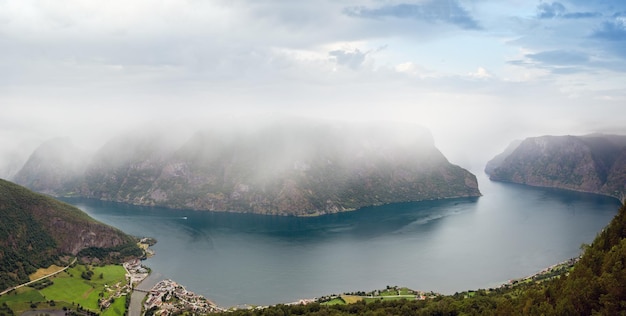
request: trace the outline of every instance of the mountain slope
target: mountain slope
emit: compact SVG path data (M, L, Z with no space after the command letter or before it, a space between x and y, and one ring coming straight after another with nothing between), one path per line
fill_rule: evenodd
M27 187L33 190L44 193L53 193L60 190L66 191L70 191L77 187L81 179L88 161L88 153L75 146L68 138L56 138L45 142L36 149L30 156L23 167L12 179L16 183Z
M411 125L374 123L370 124L303 120L273 122L259 126L233 127L208 127L187 138L173 137L174 133L149 131L127 134L113 139L94 154L78 182L65 181L57 175L49 176L59 182L50 181L43 187L27 181L22 183L37 190L61 196L73 195L140 205L163 206L170 208L289 215L316 215L356 209L361 207L391 203L480 195L475 176L466 170L452 164L437 150L428 130ZM33 164L29 164L19 173L33 175L29 178L44 178L50 172L33 168Z
M586 136L548 136L529 138L520 143L516 148L503 158L502 156L493 159L487 165L486 171L492 180L505 181L537 186L560 188L609 195L623 200L626 190L626 136L593 134Z
M295 215L323 214L355 209L363 206L410 201L479 195L476 179L472 174L461 168L450 164L434 146L430 134L425 130L409 126L345 125L305 121L269 124L258 129L227 131L209 129L197 133L176 150L165 150L154 141L141 141L125 147L132 148L133 153L118 162L114 168L107 166L109 150L101 151L87 171L85 184L81 189L81 194L88 197L137 204L204 210L247 212L266 214ZM116 149L122 146L110 144Z
M43 195L31 191L13 183L0 179L0 289L4 289L10 286L28 280L28 275L40 267L45 267L57 261L60 255L81 255L81 251L96 248L123 250L136 255L142 255L137 250L133 238L112 227L99 223L77 208Z

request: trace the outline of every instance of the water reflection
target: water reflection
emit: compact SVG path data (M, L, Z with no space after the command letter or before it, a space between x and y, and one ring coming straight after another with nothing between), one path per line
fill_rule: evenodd
M473 206L479 198L462 198L449 200L429 201L414 203L402 203L365 208L352 212L347 212L316 217L293 217L215 212L204 212L185 210L175 210L153 207L131 206L125 204L85 199L68 198L64 200L75 205L96 218L119 227L127 227L131 232L175 231L188 236L190 242L210 240L213 232L224 234L248 234L289 241L318 241L346 237L361 239L373 239L395 233L419 230L426 232L434 228L444 218L461 213L476 210ZM134 227L134 222L144 222L143 227Z

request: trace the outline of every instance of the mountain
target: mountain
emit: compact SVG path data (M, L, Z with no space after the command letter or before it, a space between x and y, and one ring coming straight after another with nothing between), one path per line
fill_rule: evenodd
M613 196L622 200L626 194L626 136L593 134L584 136L547 136L528 138L517 145L508 154L505 152L488 162L486 170L492 180L513 182L535 186L551 187L595 193Z
M39 192L50 194L60 191L68 192L77 187L81 180L87 164L89 155L87 152L74 145L69 138L56 138L45 142L38 147L30 156L24 165L20 170L12 179L14 182Z
M487 163L485 167L485 172L488 174L492 174L495 168L496 168L501 165L508 156L520 145L522 141L520 140L516 140L512 142L511 142L503 152L497 155L489 161Z
M5 179L12 179L15 175L22 168L29 157L40 144L40 142L32 140L26 140L28 141L23 141L16 144L4 143L0 143L0 178Z
M40 267L46 267L59 261L59 257L63 255L83 256L87 253L99 250L102 255L98 258L103 260L119 258L127 255L132 256L141 255L141 251L136 246L133 238L114 228L97 222L79 209L44 195L36 193L16 184L0 179L0 291L16 284L28 281L28 275Z
M460 167L449 163L434 145L432 137L426 129L410 125L374 123L364 124L306 120L290 120L244 128L226 127L207 127L184 139L171 140L167 133L139 133L121 136L111 140L96 153L85 170L79 187L67 190L63 185L47 187L48 192L58 195L76 194L85 197L142 205L159 206L181 209L245 212L282 215L316 215L356 209L366 206L400 202L472 196L480 196L475 176Z

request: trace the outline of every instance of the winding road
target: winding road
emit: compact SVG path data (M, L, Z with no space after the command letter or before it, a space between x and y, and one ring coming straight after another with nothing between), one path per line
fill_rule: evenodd
M62 269L34 280L15 286L7 289L1 292L0 291L0 296L5 294L13 290L17 289L21 287L26 286L39 281L55 275L66 270L71 266L77 261L77 258L73 258L75 259L68 265Z

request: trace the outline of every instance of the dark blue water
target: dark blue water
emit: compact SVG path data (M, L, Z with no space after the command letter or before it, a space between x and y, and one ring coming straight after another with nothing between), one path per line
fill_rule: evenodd
M480 184L484 197L400 204L367 208L352 212L310 218L278 217L243 214L183 211L131 206L90 200L67 200L95 218L134 235L155 237L159 242L154 247L157 255L146 262L154 271L185 285L189 289L205 296L222 306L283 303L335 293L359 290L375 290L390 285L406 286L414 289L448 293L470 289L494 287L510 279L526 276L553 264L578 255L582 243L589 243L617 212L619 205L618 200L595 195L493 182L480 177Z

